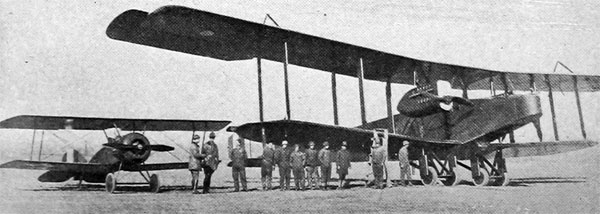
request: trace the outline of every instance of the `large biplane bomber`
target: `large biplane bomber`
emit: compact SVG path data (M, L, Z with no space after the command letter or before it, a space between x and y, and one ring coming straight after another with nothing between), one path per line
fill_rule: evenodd
M310 141L319 142L327 141L335 149L345 141L354 161L367 161L371 150L372 138L385 135L389 160L397 160L397 152L404 142L410 142L409 157L413 166L418 168L423 185L434 185L440 182L450 187L458 183L456 168L461 167L469 170L475 186L507 185L509 180L506 157L515 157L556 154L594 146L598 143L587 139L579 93L600 91L600 76L550 73L526 73L515 71L500 71L421 60L253 22L181 6L164 6L150 13L138 10L128 10L117 16L107 28L106 33L111 39L227 61L257 60L260 119L256 122L230 126L227 130L254 142L273 142L278 145L283 141L307 146ZM39 129L61 129L67 126L74 129L99 130L117 126L121 129L133 131L119 139L107 138L108 142L88 163L62 163L18 160L3 164L2 168L43 169L50 170L38 179L43 182L61 182L73 178L90 182L106 182L108 191L113 192L115 184L114 173L121 171L139 171L149 183L153 191L158 191L158 179L146 171L185 168L185 163L144 164L151 151L168 151L174 148L164 145L151 145L143 135L143 131L202 131L219 130L228 125L230 121L154 120L38 116L18 116L0 122L0 128ZM331 73L334 125L291 119L287 73L289 63ZM261 60L283 62L284 68L287 118L268 122L263 119L263 104L261 70ZM358 80L362 124L356 127L339 126L336 84L336 75L352 76ZM557 89L575 93L582 139L563 141L558 138L553 95ZM387 117L370 122L366 121L363 84L364 79L386 82ZM540 122L543 111L539 92L548 92L555 137L554 141L544 142ZM514 131L533 123L539 142L515 142ZM395 113L392 106L392 84L415 85L399 101ZM490 97L469 99L470 90L490 90ZM461 97L447 92L455 89L462 90Z

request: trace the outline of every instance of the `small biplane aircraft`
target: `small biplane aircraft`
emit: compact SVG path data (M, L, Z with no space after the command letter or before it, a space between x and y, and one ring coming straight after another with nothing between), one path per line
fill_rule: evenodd
M260 122L244 124L230 129L244 138L259 142L274 142L278 144L283 140L304 145L311 141L321 142L328 141L332 148L339 147L344 140L348 143L348 149L355 155L353 161L366 161L371 147L372 130L384 128L390 131L388 148L389 158L393 160L404 141L410 141L409 158L419 169L423 184L430 185L440 182L449 186L458 184L454 168L461 166L471 171L475 185L482 186L491 184L505 185L509 182L505 157L554 154L588 147L598 144L593 141L585 140L586 136L579 99L579 91L591 92L600 90L600 77L570 74L523 73L514 71L500 71L420 60L258 23L180 6L164 6L151 13L137 10L128 10L116 17L109 25L106 32L109 38L123 41L228 61L257 59ZM324 71L331 72L334 125L291 120L287 71L288 63ZM263 121L261 73L261 58L283 63L285 87L287 116L285 120ZM560 141L556 129L554 118L553 87L557 87L564 91L575 92L584 140ZM362 125L357 127L338 126L336 83L337 74L358 78ZM365 113L363 85L364 78L386 83L387 117L367 124ZM555 134L555 141L543 143L539 118L543 115L538 91L548 91ZM513 131L531 123L535 126L540 142L515 143ZM397 105L400 114L393 115L391 100L391 83L414 85L418 87L407 92ZM437 85L439 81L441 87L445 81L453 88L462 90L462 96L444 95ZM489 90L493 96L480 99L468 99L468 90ZM496 89L504 90L504 94L496 94ZM506 136L510 136L510 142L505 141ZM461 163L467 159L471 164Z
M174 150L172 146L157 144L151 144L148 138L144 136L144 131L214 131L222 129L230 123L230 121L198 120L177 120L143 119L104 118L80 117L19 115L0 122L0 128L9 129L57 130L61 129L78 130L103 130L108 142L87 162L77 151L73 153L73 162L65 162L69 157L63 156L62 162L37 161L29 160L16 160L1 164L0 168L9 168L39 170L49 170L37 178L41 182L63 182L72 178L79 181L79 187L82 181L93 183L105 183L107 192L114 192L118 184L133 185L141 184L149 186L151 192L157 192L161 189L158 175L154 174L150 175L149 171L177 169L188 169L188 162L154 163L146 163L152 151L161 152L166 152ZM138 172L145 179L146 183L127 183L117 182L120 171ZM121 136L120 132L113 138L108 136L105 130L110 128L132 132Z

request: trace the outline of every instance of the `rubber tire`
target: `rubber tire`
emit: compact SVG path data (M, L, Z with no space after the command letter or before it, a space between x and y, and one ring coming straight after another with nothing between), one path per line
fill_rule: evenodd
M105 178L105 185L106 191L110 193L114 193L115 190L117 185L117 181L116 178L113 173L108 173Z
M482 167L480 167L479 170L481 176L475 177L473 177L473 182L475 185L476 186L488 186L490 183L490 175L487 169Z
M495 186L506 186L510 183L510 179L507 174L506 172L504 173L503 173L501 178L495 178L493 184Z
M437 184L438 180L438 174L434 167L428 167L428 172L429 170L430 177L427 177L424 172L420 174L422 183L427 186L432 186Z
M460 179L458 179L455 172L450 172L452 173L448 176L452 176L450 177L446 178L441 182L446 186L455 186L459 183Z
M150 176L149 183L150 191L154 193L158 193L160 190L160 182L158 176L159 175L153 174Z

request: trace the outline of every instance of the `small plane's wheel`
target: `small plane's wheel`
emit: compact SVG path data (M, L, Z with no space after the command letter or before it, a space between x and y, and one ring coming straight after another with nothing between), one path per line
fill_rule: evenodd
M438 179L438 175L436 170L432 167L428 167L429 176L428 174L427 176L425 172L422 172L420 173L422 182L424 185L434 185L437 183Z
M448 176L443 181L442 179L442 183L446 186L455 186L459 183L459 179L457 177L456 172L450 172Z
M160 184L159 180L158 175L154 174L153 173L150 177L149 183L150 191L154 193L158 193L160 189Z
M496 186L507 186L510 180L506 172L504 174L503 172L501 176L494 179L493 185Z
M482 167L480 167L479 170L479 176L473 177L473 179L475 186L485 186L489 185L490 180L490 176L489 173L486 168Z
M116 178L113 173L109 173L106 175L105 182L106 191L110 193L113 193L116 188Z

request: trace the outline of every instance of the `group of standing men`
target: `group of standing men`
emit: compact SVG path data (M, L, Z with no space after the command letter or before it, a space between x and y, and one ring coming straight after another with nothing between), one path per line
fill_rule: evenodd
M280 177L280 191L289 190L292 173L294 177L295 190L305 190L306 188L326 190L331 176L331 168L335 155L336 165L336 170L339 176L339 189L344 188L349 167L351 168L350 155L345 140L337 152L332 152L327 141L323 142L323 148L317 151L314 142L309 142L309 147L302 153L300 144L295 144L293 150L288 149L288 141L283 141L281 147L275 148L272 142L269 142L263 150L261 166L261 182L263 190L272 190L272 172L277 165ZM216 135L212 131L206 143L199 145L200 138L197 134L193 136L190 153L189 169L192 175L192 188L194 194L199 194L198 188L199 171L204 171L203 193L209 193L211 177L220 162L217 146L214 141ZM239 138L234 148L230 149L229 156L232 162L232 174L235 192L239 191L240 183L243 191L247 191L247 184L245 172L248 157L243 144L243 139ZM376 188L382 188L384 165L387 156L386 151L379 140L374 142L371 157L371 162ZM404 141L399 153L400 171L400 180L402 185L410 184L411 175L408 154L408 142ZM321 177L321 184L318 183Z
M340 176L340 183L339 188L343 187L348 170L351 166L350 161L350 155L347 149L346 142L343 142L342 147L338 152L331 152L328 142L324 142L322 150L316 151L314 142L309 142L309 148L302 152L300 144L295 144L293 150L288 149L288 141L283 141L280 147L275 149L273 143L269 142L263 150L261 168L261 181L263 190L272 190L272 172L277 165L278 167L280 182L280 191L291 190L290 184L291 176L294 175L295 190L303 190L307 188L316 189L327 189L329 181L331 177L331 168L333 160L333 156L337 154L337 171ZM321 184L319 184L319 178L321 178ZM319 168L321 173L319 177Z

